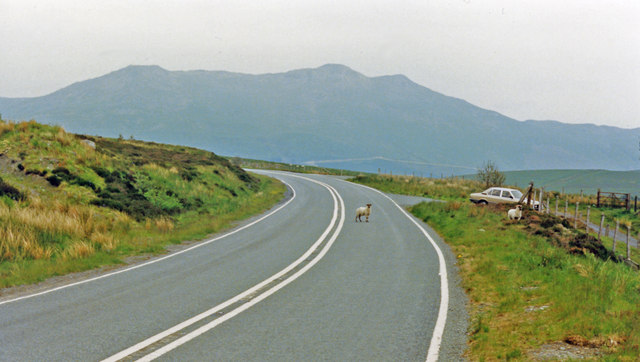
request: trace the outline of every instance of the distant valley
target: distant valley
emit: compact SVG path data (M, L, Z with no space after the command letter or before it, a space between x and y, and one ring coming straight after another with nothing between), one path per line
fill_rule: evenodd
M0 113L4 119L23 120L33 119L42 122L60 125L70 132L101 136L130 138L197 147L224 155L365 171L423 175L456 175L472 173L487 160L493 160L501 170L564 169L592 169L625 170L640 169L640 128L630 129L590 125L571 125L553 121L517 121L495 112L477 107L463 100L443 95L415 83L403 75L367 77L343 65L326 65L318 68L294 70L286 73L254 75L215 71L168 71L157 66L130 66L97 78L76 83L46 96L31 98L0 98Z

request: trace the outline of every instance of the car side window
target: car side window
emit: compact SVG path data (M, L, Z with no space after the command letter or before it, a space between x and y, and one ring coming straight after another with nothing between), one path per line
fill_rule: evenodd
M498 196L499 198L500 194L500 190L492 190L490 194L493 196Z
M505 190L502 193L502 197L505 198L513 198L510 192Z

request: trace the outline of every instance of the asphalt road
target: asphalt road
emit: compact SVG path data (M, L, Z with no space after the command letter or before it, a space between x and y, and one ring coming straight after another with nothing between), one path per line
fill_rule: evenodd
M391 361L460 360L466 344L465 334L467 325L464 293L458 288L453 258L448 248L428 227L410 217L388 197L374 190L326 176L269 173L290 185L289 198L264 215L245 222L231 231L167 256L72 285L34 295L4 296L0 300L0 360L12 361L133 360L183 360L293 361L316 360L339 361ZM373 204L369 223L355 223L355 209L367 203Z

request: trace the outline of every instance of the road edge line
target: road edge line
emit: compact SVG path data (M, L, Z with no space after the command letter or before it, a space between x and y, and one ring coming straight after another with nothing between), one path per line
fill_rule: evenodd
M439 271L441 286L440 290L441 294L439 311L434 330L427 354L426 362L434 362L438 360L439 356L439 352L446 323L449 300L449 289L446 262L443 254L440 248L435 241L423 227L404 209L399 205L390 197L381 191L371 187L351 182L344 180L340 180L344 182L372 190L380 194L389 200L410 220L417 226L430 242L436 251L439 262Z

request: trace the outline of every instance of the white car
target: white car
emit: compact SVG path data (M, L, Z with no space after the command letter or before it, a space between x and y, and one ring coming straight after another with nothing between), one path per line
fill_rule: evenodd
M515 189L499 187L492 187L488 189L479 193L472 193L470 196L470 201L477 204L500 203L518 203L523 195L521 191ZM539 205L538 206L539 202L534 200L533 205L534 205L534 209L538 209ZM523 201L526 205L527 201L526 197Z

